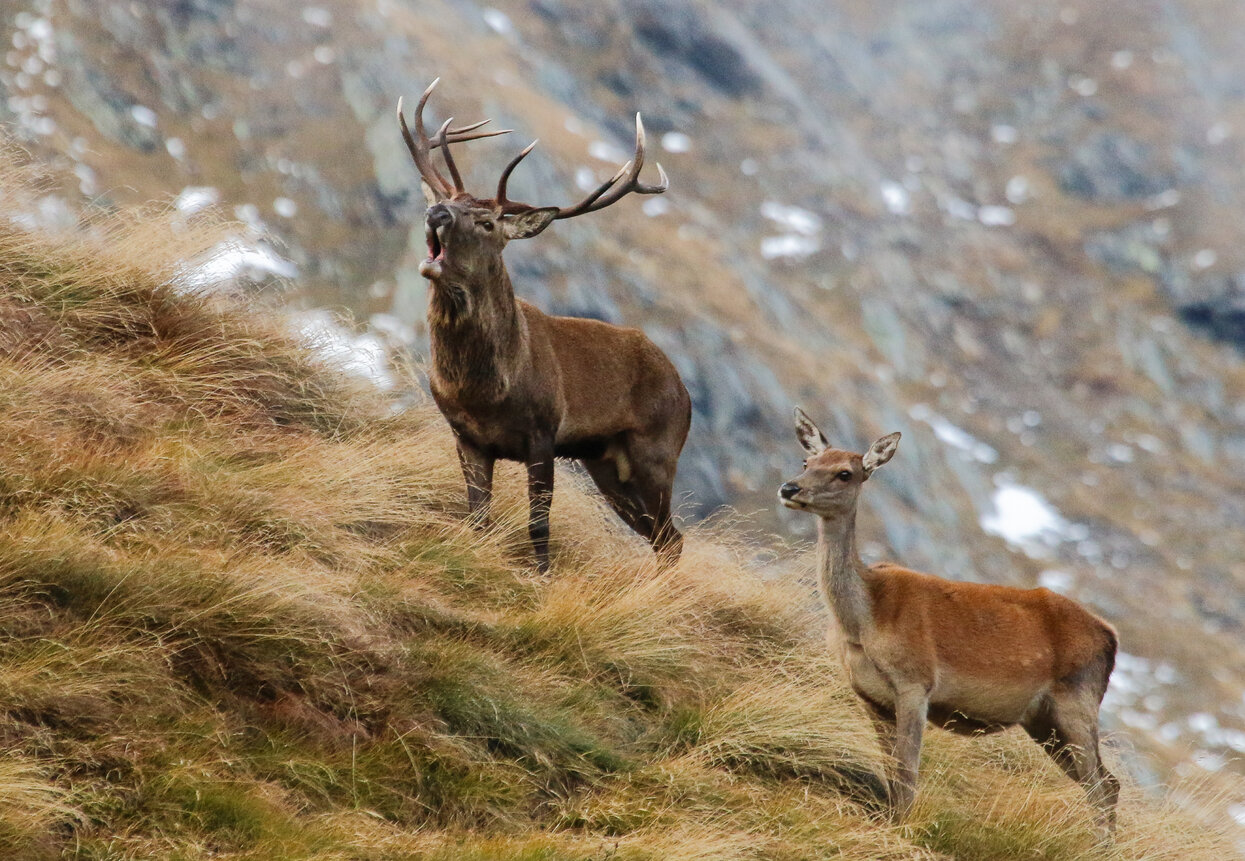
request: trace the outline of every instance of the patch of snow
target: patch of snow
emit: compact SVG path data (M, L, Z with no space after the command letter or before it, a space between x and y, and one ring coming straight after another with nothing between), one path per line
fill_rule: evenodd
M1025 202L1029 200L1031 195L1031 186L1029 180L1024 175L1015 175L1009 179L1005 187L1005 196L1010 203L1017 205Z
M185 215L191 215L208 207L218 204L221 198L219 190L213 187L203 186L190 186L183 189L175 199L173 205L180 212Z
M395 384L389 369L387 352L380 338L374 333L355 333L338 323L328 311L316 310L298 315L295 319L297 332L301 339L318 352L330 363L345 372L369 380L380 389L390 389Z
M760 208L761 214L785 229L806 236L814 236L819 232L822 226L821 218L813 212L797 207L783 204L773 201L765 201Z
M1070 78L1068 83L1070 88L1079 95L1086 97L1094 96L1098 90L1098 85L1097 81L1086 76L1077 75Z
M1113 53L1111 60L1112 67L1117 70L1125 70L1131 67L1134 61L1134 53L1129 50L1118 50Z
M331 65L336 59L336 52L334 48L328 45L318 45L313 52L313 57L318 64L325 65Z
M1121 443L1112 443L1107 448L1107 455L1110 460L1117 463L1131 463L1134 459L1134 451L1131 446Z
M909 415L914 419L926 423L940 441L963 453L968 457L978 462L989 464L996 463L999 458L998 452L991 446L978 440L973 436L934 411L925 403L918 403L909 408Z
M285 197L279 197L274 200L273 205L274 211L279 215L286 218L292 218L297 214L298 208L296 202L289 198Z
M664 150L671 153L685 153L691 150L692 143L691 138L686 134L676 131L672 131L664 134L661 139L661 145Z
M641 206L642 213L650 217L654 217L662 215L669 211L670 205L668 200L663 197L648 197Z
M203 290L241 279L258 280L268 276L291 278L298 274L298 269L292 262L280 256L266 244L249 242L238 237L219 243L202 258L189 262L179 278L181 286L190 290Z
M304 22L310 25L321 28L329 28L332 24L333 17L331 11L322 7L314 6L303 7L301 15Z
M496 33L505 36L510 36L514 34L514 27L510 18L503 12L495 8L485 8L482 14L486 25Z
M1147 202L1146 206L1150 211L1173 207L1179 203L1181 199L1181 193L1178 189L1172 188L1163 191L1151 197Z
M1206 136L1206 140L1209 145L1214 146L1221 144L1231 136L1231 126L1222 120L1213 124L1207 129Z
M759 166L756 160L751 158L745 158L740 163L740 172L746 176L754 176L759 170Z
M171 137L166 139L165 143L166 149L170 156L179 161L185 158L186 154L186 148L184 142L179 137Z
M908 190L900 183L888 180L880 183L880 191L884 204L889 212L896 215L908 215L911 211L911 199Z
M1088 537L1088 527L1068 521L1035 490L1017 483L1004 474L995 477L996 488L991 498L993 510L980 518L980 526L989 534L997 535L1029 556L1036 559L1046 558L1052 548L1066 541L1085 541Z
M973 221L977 220L977 207L967 201L957 197L952 197L942 201L941 206L947 214L957 219Z
M977 215L979 222L986 226L1010 226L1016 224L1016 216L1014 211L1008 207L996 205L986 205L979 208Z
M1014 144L1018 139L1018 132L1015 127L1007 124L997 124L991 127L991 135L994 141L1001 144Z
M819 250L820 244L816 238L792 234L780 236L764 237L761 242L761 254L764 259L768 260L785 257L790 258L800 258L808 256Z
M589 191L593 190L600 184L597 179L595 174L590 168L584 167L579 167L576 171L575 178L575 182L578 188L583 191Z
M1204 248L1195 253L1192 259L1192 264L1195 269L1202 270L1206 269L1214 265L1217 261L1217 253L1214 249Z
M135 104L130 107L130 114L136 123L145 127L154 128L158 125L158 118L156 113L151 109L142 105Z
M590 143L588 147L589 155L597 159L615 164L620 164L628 160L629 156L621 149L615 145L604 141L597 140Z
M1040 573L1037 579L1038 585L1064 595L1070 595L1075 585L1075 577L1070 572L1052 569L1048 569Z

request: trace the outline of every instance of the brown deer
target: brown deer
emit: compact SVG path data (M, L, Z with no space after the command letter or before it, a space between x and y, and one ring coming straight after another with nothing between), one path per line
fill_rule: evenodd
M818 550L821 593L841 628L841 657L852 686L872 718L884 751L893 756L888 779L891 803L898 819L906 815L914 802L922 733L926 721L965 734L994 732L1019 723L1071 778L1081 783L1097 808L1097 827L1108 833L1113 830L1120 783L1100 762L1097 714L1116 660L1117 636L1112 627L1077 603L1051 591L951 581L890 564L863 565L857 553L855 539L856 511L863 483L895 454L900 433L880 437L864 455L834 449L802 409L795 409L797 436L807 455L802 474L780 486L779 497L784 506L818 515Z
M574 207L536 206L509 200L505 191L510 174L536 143L527 146L503 169L494 198L480 199L467 192L448 145L490 134L475 131L483 122L451 131L447 120L430 141L421 114L437 80L424 91L415 112L415 134L408 129L399 99L398 118L405 141L421 177L429 205L424 219L428 253L419 270L430 283L428 318L431 346L430 387L435 401L452 428L467 486L468 509L479 526L488 525L494 463L498 458L526 463L530 509L529 534L539 570L549 570L549 518L556 457L578 458L612 507L628 526L648 540L665 563L673 564L681 554L682 538L671 518L672 489L677 463L690 426L691 408L689 394L669 358L640 331L593 320L548 315L516 296L501 254L508 241L536 236L554 221L604 209L629 193L658 194L669 186L659 164L660 183L649 186L638 181L645 155L645 130L637 113L634 158ZM450 181L435 168L430 153L440 147Z

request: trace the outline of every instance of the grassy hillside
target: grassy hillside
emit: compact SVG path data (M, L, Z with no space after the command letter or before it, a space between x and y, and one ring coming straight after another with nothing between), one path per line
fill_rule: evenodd
M8 858L541 859L1225 858L1231 847L1199 823L1187 794L1182 808L1126 791L1117 846L1094 847L1083 797L1026 738L1010 733L977 743L930 734L918 810L908 825L893 828L877 812L879 759L870 730L837 671L798 556L764 567L722 527L693 530L680 567L663 573L569 472L562 474L554 508L554 571L541 578L530 567L518 470L502 470L498 528L482 536L462 527L462 486L447 430L430 407L393 415L384 400L337 374L270 312L189 291L178 263L215 242L216 234L157 218L89 225L72 239L28 234L11 222L0 231L0 854Z

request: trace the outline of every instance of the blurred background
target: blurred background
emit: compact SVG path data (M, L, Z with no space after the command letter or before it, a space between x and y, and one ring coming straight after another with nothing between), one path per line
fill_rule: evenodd
M1219 790L1223 815L1245 828L1245 554L1245 243L1245 6L1231 0L1090 0L1032 5L990 0L711 2L695 0L324 0L303 5L275 0L4 0L0 116L5 132L55 175L28 223L70 228L92 213L156 201L189 219L216 210L237 221L235 239L187 266L188 285L253 292L296 310L296 324L355 372L413 401L420 382L399 368L426 355L423 198L393 115L399 95L411 104L435 76L443 79L428 108L433 128L451 114L463 123L487 116L516 134L459 148L468 188L490 197L502 166L532 138L542 141L511 182L511 197L542 205L572 203L627 160L638 110L672 185L663 197L634 197L511 246L506 255L518 293L548 311L640 326L673 358L694 398L694 426L680 466L681 515L692 522L729 506L760 548L812 535L813 519L774 509L774 489L800 467L790 408L801 403L837 445L859 449L892 429L905 434L898 455L863 497L863 553L960 579L1047 587L1084 601L1119 627L1123 644L1103 720L1142 781L1199 780Z

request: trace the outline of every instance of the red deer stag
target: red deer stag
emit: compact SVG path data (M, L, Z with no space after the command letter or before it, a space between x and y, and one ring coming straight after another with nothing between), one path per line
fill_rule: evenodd
M1082 784L1097 809L1097 827L1108 833L1113 830L1120 783L1102 764L1099 751L1098 712L1115 660L1118 638L1112 627L1072 600L1049 591L950 581L887 563L865 566L858 557L855 541L856 510L863 483L894 455L901 434L894 432L877 440L864 455L834 449L802 410L795 409L797 436L807 455L802 474L780 486L779 497L784 506L817 515L820 589L841 630L841 656L852 686L872 718L884 751L894 755L888 778L892 808L901 819L914 802L922 734L926 721L965 734L993 732L1019 723L1070 777Z
M670 359L640 331L589 319L550 316L516 296L501 254L508 241L536 236L555 221L603 209L630 193L657 194L668 188L659 164L660 184L646 185L638 180L644 161L645 134L637 114L635 155L614 177L572 207L538 206L508 200L505 186L513 170L536 143L525 148L502 170L495 197L481 200L467 192L448 145L488 134L472 131L484 123L450 131L448 120L430 141L421 115L436 80L418 102L412 135L398 102L398 118L405 141L421 177L429 205L425 220L428 254L419 271L430 283L428 318L431 346L430 387L435 400L453 430L467 486L468 508L478 524L487 526L496 458L526 463L530 509L529 534L539 570L548 571L549 515L556 457L579 458L609 503L628 526L648 540L665 563L672 564L681 555L682 537L670 518L676 464L690 428L690 397ZM430 154L440 147L451 182L435 168Z

